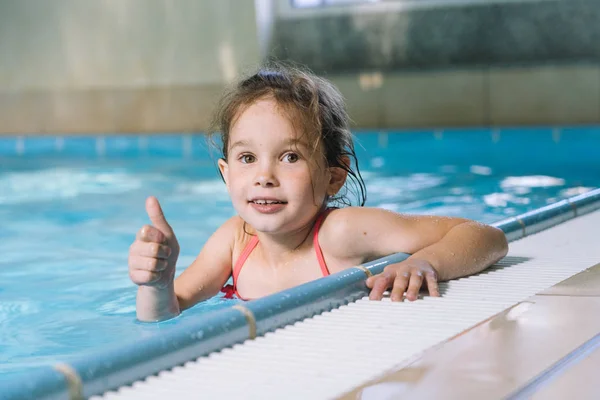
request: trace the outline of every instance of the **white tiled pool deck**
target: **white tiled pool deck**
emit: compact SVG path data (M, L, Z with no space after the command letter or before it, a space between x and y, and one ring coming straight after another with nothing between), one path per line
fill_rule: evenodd
M587 273L574 280L545 292L540 296L533 296L600 262L600 243L598 239L600 211L596 211L511 243L509 255L495 266L477 275L441 284L442 298L425 297L415 302L392 303L388 300L373 302L366 298L224 350L160 373L126 387L92 398L97 400L173 398L178 399L219 399L228 398L251 399L324 399L344 397L349 399L438 398L473 398L498 398L525 395L535 388L536 398L546 398L543 392L552 393L548 385L530 386L531 381L599 333L600 320L595 312L595 323L591 323L594 310L600 310L600 274ZM581 376L574 367L549 384L567 391ZM553 319L553 315L564 315L567 326L585 325L585 329L565 329ZM529 330L529 336L505 327L537 325L537 330ZM584 360L598 367L598 349ZM494 338L486 333L497 329L509 332ZM452 373L461 365L466 366L458 375ZM411 377L398 381L398 374ZM494 326L499 317L505 323ZM473 354L472 348L481 349ZM573 297L569 304L563 302Z

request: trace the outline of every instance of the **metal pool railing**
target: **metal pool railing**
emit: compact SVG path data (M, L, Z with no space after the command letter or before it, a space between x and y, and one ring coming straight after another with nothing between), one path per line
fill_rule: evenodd
M305 319L356 301L369 293L363 282L367 276L381 272L386 265L404 260L409 255L399 253L316 280L276 294L201 316L183 320L168 336L143 339L131 344L123 344L100 350L94 354L67 364L58 362L54 366L17 376L0 391L0 399L77 399L104 393L176 366L256 337ZM516 240L600 208L600 188L581 195L493 224L505 232L509 240Z

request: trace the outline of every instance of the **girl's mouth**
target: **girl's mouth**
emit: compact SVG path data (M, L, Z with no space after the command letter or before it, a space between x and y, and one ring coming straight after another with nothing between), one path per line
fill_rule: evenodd
M254 209L261 213L266 214L270 214L275 213L282 210L287 204L287 202L271 199L254 199L249 202Z

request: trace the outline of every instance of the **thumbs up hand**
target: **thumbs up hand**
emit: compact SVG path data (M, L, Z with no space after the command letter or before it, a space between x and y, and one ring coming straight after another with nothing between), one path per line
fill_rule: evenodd
M174 278L176 262L179 254L179 244L171 227L166 220L158 200L151 196L146 201L146 210L153 225L145 225L138 232L134 241L129 250L129 276L136 285L152 286L158 288L164 288L172 284Z

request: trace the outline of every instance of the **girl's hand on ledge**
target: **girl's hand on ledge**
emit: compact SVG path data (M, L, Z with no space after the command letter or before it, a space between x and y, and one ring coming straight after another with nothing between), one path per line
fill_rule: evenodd
M430 296L439 297L438 280L438 273L430 263L425 260L419 259L408 259L403 262L387 266L382 273L371 277L366 280L366 284L371 290L369 297L370 300L381 300L385 291L391 288L391 301L402 301L406 291L406 299L413 301L417 299L420 290L424 284L427 286Z

